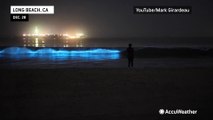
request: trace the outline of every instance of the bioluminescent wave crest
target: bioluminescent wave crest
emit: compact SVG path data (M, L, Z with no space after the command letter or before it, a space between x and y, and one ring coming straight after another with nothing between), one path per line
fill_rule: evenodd
M80 50L71 50L61 49L45 48L41 48L36 50L28 49L30 48L16 47L10 47L2 50L0 50L0 58L20 59L38 59L42 60L46 59L51 60L112 60L119 59L120 57L120 52L119 50L105 49L98 48L94 49Z

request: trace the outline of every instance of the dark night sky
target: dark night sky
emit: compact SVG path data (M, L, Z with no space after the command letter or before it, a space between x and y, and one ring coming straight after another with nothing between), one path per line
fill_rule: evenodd
M200 1L192 0L56 0L1 0L0 9L1 18L0 27L1 25L0 34L1 36L5 36L11 34L16 35L31 31L34 26L38 26L41 31L57 33L61 33L66 32L70 33L81 32L86 33L90 37L213 37L213 14L212 0L206 1L198 0ZM30 22L10 22L10 12L9 14L10 5L55 5L55 15L30 15ZM158 5L166 6L192 6L192 14L188 15L155 15L157 14L151 15L137 15L133 14L133 6L160 6Z

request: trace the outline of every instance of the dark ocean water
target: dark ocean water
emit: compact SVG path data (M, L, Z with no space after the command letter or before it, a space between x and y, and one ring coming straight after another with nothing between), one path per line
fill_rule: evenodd
M213 46L213 39L211 38L92 38L84 41L84 46L87 47L127 47L129 43L133 43L133 47L152 47L169 48L180 47L199 48L203 48L201 47L208 48L212 48Z
M201 67L212 66L213 50L213 38L179 38L181 37L173 38L87 38L83 39L83 47L78 47L66 48L60 47L46 46L46 48L28 47L23 47L23 39L20 37L8 37L6 38L0 38L0 65L3 66L27 66L31 67L44 66L48 67L52 66L75 67L126 67L126 55L125 51L129 43L132 43L135 50L135 60L137 65L136 67L152 67L158 66L163 67L168 66L172 67L177 66L177 67L182 66L197 66Z
M127 62L125 50L125 47L109 48L96 48L92 47L88 48L42 48L10 47L0 47L0 66L3 67L28 68L65 68L70 67L85 68L89 67L90 68L97 67L112 68L120 68L127 67ZM200 48L184 48L186 47L167 48L145 47L141 48L137 47L135 50L135 68L152 67L213 67L213 49L211 48L206 49Z

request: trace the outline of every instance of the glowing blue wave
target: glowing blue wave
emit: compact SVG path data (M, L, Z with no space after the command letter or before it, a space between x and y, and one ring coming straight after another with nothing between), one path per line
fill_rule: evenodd
M27 48L17 47L8 47L10 48L6 48L0 51L0 58L6 58L19 59L40 59L59 60L70 60L74 59L81 60L106 60L119 59L120 57L120 52L119 50L105 49L98 49L80 50L70 50L58 49L58 50L50 48L43 48L36 50L32 50Z

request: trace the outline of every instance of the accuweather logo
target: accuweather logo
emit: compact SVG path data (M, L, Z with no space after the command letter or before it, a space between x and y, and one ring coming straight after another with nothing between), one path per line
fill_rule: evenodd
M159 109L159 113L160 115L169 114L173 114L171 115L176 114L183 114L187 115L188 114L193 114L191 115L196 114L197 114L197 110L192 110L190 109L186 110L178 109L174 110L164 109Z

